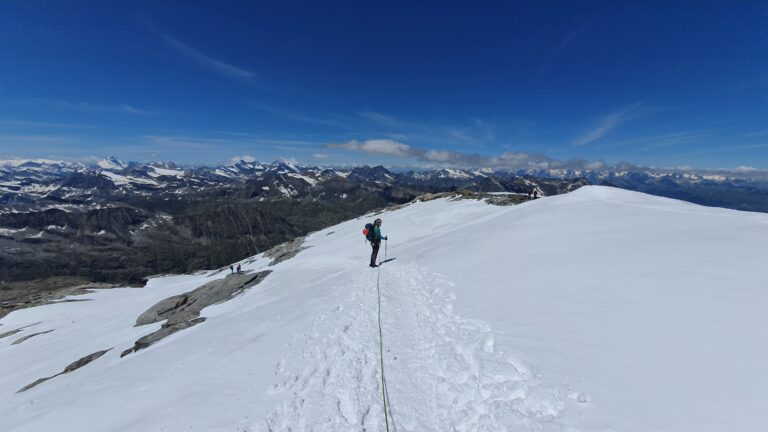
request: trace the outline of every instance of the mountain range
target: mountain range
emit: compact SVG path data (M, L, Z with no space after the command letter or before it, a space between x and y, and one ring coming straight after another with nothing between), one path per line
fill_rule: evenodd
M631 168L588 170L535 169L519 170L469 169L391 170L382 166L334 167L309 167L279 161L271 163L241 160L217 167L180 167L171 162L127 162L111 157L92 163L39 160L0 160L0 300L12 305L21 300L17 295L51 283L51 278L73 278L52 285L93 282L141 284L148 275L191 272L204 268L215 268L265 250L290 239L390 205L407 203L422 195L461 191L479 198L510 196L524 201L533 190L541 197L572 191L587 184L607 185L714 206L768 212L768 183L759 177L745 178L719 173L701 173Z
M240 161L224 166L181 168L172 163L125 163L114 158L107 158L92 165L54 161L6 161L0 164L0 286L3 301L12 305L22 301L23 294L50 284L52 278L67 277L66 284L93 282L141 284L148 275L191 272L203 268L214 268L263 251L290 239L389 205L406 203L423 194L462 190L478 192L503 192L522 198L535 188L540 195L555 195L587 184L583 179L546 179L482 171L448 170L396 173L380 166L337 169L298 166L283 162L267 163Z

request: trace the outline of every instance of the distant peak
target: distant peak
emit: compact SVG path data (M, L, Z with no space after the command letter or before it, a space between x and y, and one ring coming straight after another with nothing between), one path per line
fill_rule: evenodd
M103 169L124 169L127 165L122 161L118 159L113 156L108 156L97 163L98 166Z

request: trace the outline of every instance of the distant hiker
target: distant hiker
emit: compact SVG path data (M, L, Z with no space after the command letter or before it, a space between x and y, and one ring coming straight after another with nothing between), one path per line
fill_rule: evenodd
M236 271L239 275L241 272L241 266L239 263L236 268Z
M381 240L387 240L387 236L382 236L380 228L382 224L382 219L376 219L370 229L368 229L367 238L371 243L372 248L372 252L370 262L370 267L378 267L376 261L381 242Z
M536 189L534 189L533 194L533 199L537 199L538 194L538 190Z
M532 195L533 191L531 190L529 190L528 193L528 199L531 199L532 197Z
M234 266L232 265L229 266L231 273L232 274L234 274Z

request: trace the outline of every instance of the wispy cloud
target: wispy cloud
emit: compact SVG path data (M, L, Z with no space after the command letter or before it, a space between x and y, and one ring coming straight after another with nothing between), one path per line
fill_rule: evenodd
M139 138L154 145L169 149L183 149L187 148L202 149L214 149L237 142L234 140L230 140L217 138L171 135L146 135Z
M704 141L712 138L710 131L697 131L695 132L681 132L664 135L650 138L646 138L647 144L641 149L646 150L652 150L660 148L684 145Z
M338 128L345 127L349 120L341 116L316 115L308 114L301 112L276 107L259 103L250 103L248 105L258 110L274 115L298 122L324 126L336 127Z
M94 127L93 125L89 125L66 123L42 122L36 121L10 120L0 120L0 128L17 129L38 129L42 128L51 129L89 129Z
M495 141L498 124L488 120L477 118L465 118L454 124L438 124L423 122L408 121L391 115L373 111L359 111L357 116L382 130L381 134L396 140L413 140L423 142L446 144L452 144L464 146L482 147ZM508 126L516 122L505 119L504 123Z
M540 72L544 70L549 66L552 61L563 53L577 36L583 32L586 28L586 24L582 24L566 36L560 43L549 55L539 68Z
M228 138L217 136L199 136L177 135L145 135L138 137L142 140L151 144L168 148L183 148L188 147L206 149L220 149L224 147L233 148L259 147L286 148L292 147L303 148L315 146L320 146L319 142L304 140L274 138L268 137L263 137L250 134L240 134L232 138Z
M71 136L61 135L37 134L19 134L15 135L0 135L0 142L11 144L66 144L80 142L80 138Z
M617 140L604 140L599 144L590 147L593 149L613 149L622 147L643 150L650 150L658 148L678 146L699 142L710 141L718 137L713 129L708 130L700 130L682 131L670 133L646 136L640 136L627 139Z
M191 47L178 39L167 34L158 32L158 33L166 45L177 54L187 58L210 71L223 76L242 80L258 86L264 86L257 80L258 76L256 72L222 61Z
M401 128L405 126L411 126L406 123L391 116L384 114L376 112L370 111L362 111L357 114L364 119L365 119L382 126L394 128Z
M44 106L57 109L63 109L97 113L110 113L136 115L141 115L146 116L158 114L158 111L144 108L140 108L126 103L97 103L77 101L68 101L55 99L35 98L27 98L20 101L22 104L40 106Z
M495 129L494 125L484 120L472 117L470 126L460 128L451 130L450 134L459 140L469 144L490 143L495 141Z
M94 104L81 102L79 103L69 104L75 109L79 109L85 111L111 113L119 113L141 115L152 115L155 113L149 110L143 109L127 104L118 104L114 105L104 104Z
M575 146L581 146L600 140L617 127L629 119L633 113L642 103L638 102L630 107L610 114L603 118L596 127L571 142Z

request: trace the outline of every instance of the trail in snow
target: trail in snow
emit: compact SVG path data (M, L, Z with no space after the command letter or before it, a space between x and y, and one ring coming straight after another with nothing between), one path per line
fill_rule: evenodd
M275 372L281 380L269 390L274 394L288 392L291 396L276 407L267 416L263 425L256 425L257 430L268 431L342 431L361 430L376 431L383 430L384 422L381 402L378 371L378 337L375 311L375 274L372 270L358 273L350 283L333 287L334 292L355 287L350 291L347 299L319 317L313 324L310 331L294 338L289 344L290 354L278 363Z
M433 430L449 431L564 430L556 421L564 407L563 400L568 393L567 388L547 388L521 360L495 349L493 332L485 322L457 316L452 307L451 283L411 263L402 263L379 269L382 294L382 324L384 344L384 358L391 413L390 430L403 432ZM271 389L274 394L287 393L291 395L271 412L258 430L273 431L383 431L385 426L382 403L378 345L376 273L363 271L356 276L354 282L335 288L348 291L345 300L315 322L311 332L298 337L290 344L289 351L297 344L302 346L298 354L290 354L280 361L275 370L281 381Z

